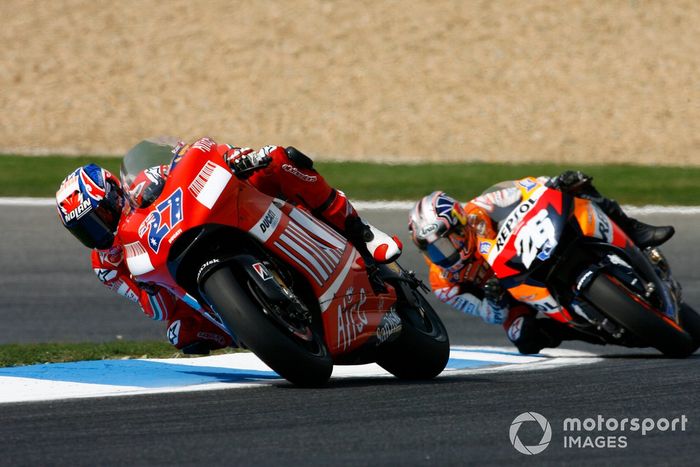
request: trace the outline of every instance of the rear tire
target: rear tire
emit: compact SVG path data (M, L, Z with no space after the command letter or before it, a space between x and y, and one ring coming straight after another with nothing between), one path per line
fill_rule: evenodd
M679 312L680 318L680 323L684 330L693 338L694 352L700 345L700 315L692 308L688 304L683 303L680 308Z
M448 334L440 318L421 293L412 290L418 305L414 305L402 300L399 304L397 311L402 319L402 328L401 333L395 341L384 344L381 348L377 363L395 376L401 379L414 380L432 379L443 371L449 359L450 350Z
M322 337L310 327L311 340L306 341L284 328L264 312L264 305L254 298L243 286L247 283L251 288L256 286L247 279L238 281L231 270L224 267L211 273L201 284L202 291L208 301L226 324L247 347L276 372L289 381L299 386L314 387L326 384L332 372L333 363Z
M686 332L673 326L648 304L644 299L628 289L620 282L604 274L602 274L593 280L586 294L587 299L609 318L623 327L648 345L658 349L667 356L678 357L685 357L693 353L696 348L690 335Z

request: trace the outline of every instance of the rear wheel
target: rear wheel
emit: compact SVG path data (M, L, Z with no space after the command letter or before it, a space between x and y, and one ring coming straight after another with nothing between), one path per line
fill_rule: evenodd
M240 282L229 268L221 268L211 273L202 283L201 288L208 301L223 320L244 344L277 373L294 384L302 386L320 386L327 382L332 372L333 363L321 335L313 329L311 325L293 317L282 310L278 306L265 301L264 296L253 281L243 278ZM295 306L291 301L288 306Z
M694 351L700 346L700 315L691 307L684 303L681 306L679 311L680 319L680 323L684 330L688 332L693 339Z
M629 289L621 282L611 276L600 274L591 284L586 294L588 300L607 316L647 344L659 350L666 355L676 357L684 357L692 354L697 347L690 335L668 317L663 316L648 303L645 299Z
M398 305L397 313L402 317L402 328L401 333L397 339L382 346L378 360L378 364L398 378L416 380L433 378L442 372L448 362L450 350L447 332L440 318L421 293L412 290L416 303L412 304L402 300Z

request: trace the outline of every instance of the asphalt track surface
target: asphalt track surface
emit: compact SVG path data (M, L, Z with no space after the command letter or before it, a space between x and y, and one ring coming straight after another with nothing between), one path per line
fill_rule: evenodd
M235 465L393 465L580 464L697 465L700 456L699 355L681 361L662 358L653 351L571 344L567 347L595 352L604 357L603 362L549 370L441 377L426 383L406 383L384 378L364 378L336 381L323 389L297 389L283 383L269 387L190 393L0 405L0 465ZM53 207L0 207L0 297L0 342L110 341L121 335L124 339L163 339L164 326L146 319L133 305L103 289L90 271L89 255L60 227ZM564 418L595 418L600 414L606 419L687 417L686 431L620 432L575 432L582 436L626 436L626 448L565 448L562 427ZM700 225L697 215L652 215L644 221L675 224L678 233L664 248L683 286L687 303L700 308L700 252L696 246ZM549 419L553 434L549 447L539 455L526 456L515 451L509 440L510 424L517 415L532 410ZM487 325L434 303L445 322L453 344L508 345L500 327ZM408 243L405 231L406 213L394 211L374 211L365 216L378 227L398 232L407 246L402 263L425 277L424 264ZM524 425L518 434L525 445L537 444L543 433L532 422Z

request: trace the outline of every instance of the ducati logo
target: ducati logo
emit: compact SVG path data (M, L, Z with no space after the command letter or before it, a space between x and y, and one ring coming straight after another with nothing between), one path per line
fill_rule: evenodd
M267 210L265 212L249 231L254 237L263 242L267 241L279 226L283 215L278 207L271 203Z
M267 229L273 225L276 219L276 214L273 210L269 210L264 217L261 223L260 223L259 227L262 233L265 233Z

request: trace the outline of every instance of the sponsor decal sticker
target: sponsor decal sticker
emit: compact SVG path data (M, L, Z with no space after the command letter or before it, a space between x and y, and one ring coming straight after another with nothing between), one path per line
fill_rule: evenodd
M398 335L402 328L402 322L400 317L392 310L384 316L376 332L377 334L378 343L380 344L385 342L394 336Z
M139 241L124 245L126 256L127 267L133 276L138 276L153 271L154 267L144 246Z
M148 246L156 253L158 253L163 238L169 233L183 220L184 216L182 204L182 189L178 188L169 198L157 205L155 209L149 213L140 226L138 232L141 238L148 232Z
M418 236L420 238L425 238L436 231L437 231L438 227L438 223L431 223L421 228L421 229Z
M175 346L179 344L179 335L181 324L181 320L175 320L169 327L167 332L167 336L170 343Z
M290 164L283 164L282 167L283 170L306 182L312 183L317 181L317 176L313 176L305 174L292 165Z
M480 242L479 247L479 252L483 255L488 255L489 252L492 246L493 245L489 242L483 241L485 242Z
M282 218L282 213L275 205L271 203L268 209L249 231L252 235L263 242L267 241L277 228Z
M271 274L267 268L261 263L254 263L253 267L257 274L264 280L269 280L273 278Z
M193 149L198 149L204 152L207 152L211 150L211 148L215 145L214 141L208 138L202 138L194 143L192 146Z
M519 339L521 334L524 318L521 316L514 320L509 327L508 332L508 338L513 342Z
M369 322L365 311L362 309L367 300L366 292L362 287L359 292L359 297L356 297L353 287L349 287L346 291L341 303L337 306L337 346L344 350L351 346L354 341L361 335L364 328Z
M207 161L188 188L189 192L203 205L210 209L213 207L227 185L232 176L230 171L211 161Z
M512 211L506 219L497 236L495 253L500 253L507 243L511 235L519 223L536 204L541 195L547 190L543 186L542 189L537 191L529 198L525 200Z
M521 180L517 183L528 191L532 190L536 185L537 187L537 182L531 178L528 178Z
M114 269L96 268L94 270L99 280L104 283L107 283L117 278L118 271Z
M75 206L71 211L64 215L64 222L67 223L73 220L78 220L90 211L92 207L90 200L86 199L82 201L82 196L79 192L67 199L67 204L70 206ZM76 202L80 203L76 206Z

